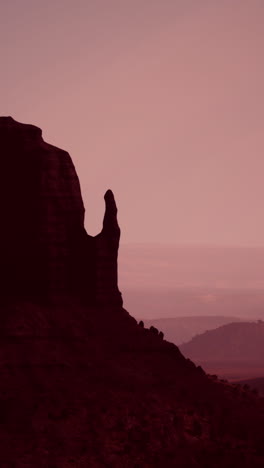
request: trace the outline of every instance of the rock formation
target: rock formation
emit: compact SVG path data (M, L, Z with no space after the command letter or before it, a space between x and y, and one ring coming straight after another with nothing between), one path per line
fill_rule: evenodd
M207 376L202 370L184 357L176 346L166 341L156 327L149 329L138 323L121 307L122 301L117 285L117 256L120 232L116 219L117 211L112 191L107 191L105 196L106 208L102 232L94 237L88 235L84 228L84 211L78 179L70 155L43 142L40 131L37 127L19 124L10 118L0 118L0 142L2 171L0 201L2 221L0 238L1 298L6 300L0 306L0 466L19 468L31 467L46 468L79 467L152 468L225 468L230 467L253 468L264 467L264 399L260 399L252 392Z
M0 203L2 220L0 237L1 299L20 298L49 301L61 301L70 297L89 303L116 305L122 305L122 299L117 284L117 259L120 231L117 221L117 210L112 192L108 190L105 195L106 209L102 232L95 237L89 236L84 229L84 209L78 177L71 159L68 153L43 141L41 130L35 126L18 123L10 117L0 117L0 143L2 174L0 194Z

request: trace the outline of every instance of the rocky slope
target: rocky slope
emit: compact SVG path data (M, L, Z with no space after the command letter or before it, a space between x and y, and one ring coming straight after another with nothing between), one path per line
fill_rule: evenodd
M262 467L264 459L263 442L264 402L252 392L236 386L211 379L182 356L177 347L165 341L154 332L143 328L122 308L90 308L77 305L43 307L28 303L8 306L1 310L0 397L0 445L2 466L51 468L78 467L176 467Z

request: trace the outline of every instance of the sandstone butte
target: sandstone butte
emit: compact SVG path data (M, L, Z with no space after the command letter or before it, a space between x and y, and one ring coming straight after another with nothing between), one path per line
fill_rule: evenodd
M2 220L1 245L1 253L3 276L3 294L11 294L21 298L33 298L41 301L45 299L59 302L63 299L73 297L81 299L87 303L101 303L122 305L121 295L117 286L117 255L120 233L116 217L117 211L112 191L108 190L105 195L106 208L102 232L94 237L87 235L84 226L84 210L79 181L72 161L68 153L44 142L41 130L33 125L27 125L16 122L10 117L1 117L0 122L0 131L2 162L1 201Z
M176 346L166 341L156 329L147 329L135 321L124 308L117 281L117 260L120 232L113 193L109 189L105 195L106 209L101 233L92 238L84 229L84 209L79 182L73 163L68 153L44 142L40 128L16 122L10 117L0 117L1 193L0 269L1 273L0 318L0 468L65 468L69 467L86 468L198 467L207 468L264 467L264 400L250 389L218 380L184 357Z

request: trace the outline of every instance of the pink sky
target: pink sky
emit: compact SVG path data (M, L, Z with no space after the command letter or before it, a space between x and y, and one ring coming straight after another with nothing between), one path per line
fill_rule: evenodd
M79 173L86 210L86 223L90 234L96 234L101 228L104 207L103 194L109 187L114 191L119 209L119 220L122 231L122 242L197 243L244 245L264 245L264 150L264 68L263 57L264 35L264 0L85 0L8 0L0 5L1 115L12 115L15 119L40 126L47 141L69 151Z

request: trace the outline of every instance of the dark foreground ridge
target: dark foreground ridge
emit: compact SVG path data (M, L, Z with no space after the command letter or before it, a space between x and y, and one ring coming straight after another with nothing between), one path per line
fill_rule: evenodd
M197 468L264 467L264 401L251 390L219 381L207 375L181 354L177 346L167 342L155 327L146 330L143 323L139 325L122 307L120 294L117 287L117 255L119 236L114 198L111 192L106 193L106 210L102 233L94 238L87 235L83 226L84 211L77 177L69 155L43 142L40 130L35 127L16 123L10 118L0 118L0 141L2 168L1 203L3 221L1 236L1 295L3 299L0 308L0 466L8 468L104 468Z

